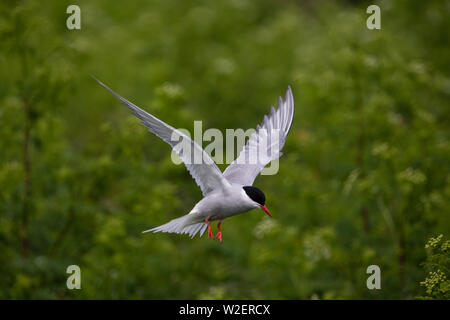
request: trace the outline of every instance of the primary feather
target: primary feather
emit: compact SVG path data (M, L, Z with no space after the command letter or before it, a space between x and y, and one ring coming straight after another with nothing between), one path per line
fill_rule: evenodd
M239 184L243 186L251 186L259 173L265 166L282 155L281 150L284 145L293 120L294 108L294 102L290 86L288 86L284 102L279 96L277 110L272 106L270 114L264 116L263 122L257 126L256 132L252 134L247 143L242 150L239 155L226 169L223 174L229 182Z
M195 142L183 133L145 111L119 95L100 81L93 77L100 85L106 89L123 102L124 105L133 111L134 115L141 120L148 130L170 145L184 163L187 169L202 191L204 196L215 190L228 186L229 184L222 174L220 170L208 154ZM201 161L196 162L195 159L200 159Z

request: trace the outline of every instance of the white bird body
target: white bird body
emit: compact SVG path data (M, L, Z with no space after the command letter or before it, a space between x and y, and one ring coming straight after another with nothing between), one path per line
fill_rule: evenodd
M172 220L165 224L143 232L164 232L184 234L188 234L193 238L198 232L201 237L207 228L209 237L213 237L209 221L219 221L217 238L222 242L222 233L220 229L221 222L226 218L249 211L255 208L260 208L271 216L265 205L265 196L263 192L252 185L257 175L267 164L281 156L281 150L284 144L293 119L294 103L290 86L287 91L285 101L279 98L277 110L272 107L269 116L265 116L262 124L257 126L257 130L250 138L238 157L227 168L223 174L207 153L196 143L181 132L141 109L113 91L94 77L96 81L123 102L142 122L149 130L170 145L184 163L194 179L202 190L204 197L193 208L188 214ZM259 158L257 162L251 162L247 159L261 155L259 148L264 148L264 151L277 151ZM183 144L193 146L189 154L182 148ZM190 163L197 156L204 160L200 163ZM181 138L181 142L172 140L174 134ZM277 136L278 140L274 141L273 137ZM267 145L266 140L271 140Z
M203 221L208 217L210 221L221 220L245 212L260 206L248 197L241 185L232 185L224 190L214 192L205 197L196 204L189 214L196 215Z

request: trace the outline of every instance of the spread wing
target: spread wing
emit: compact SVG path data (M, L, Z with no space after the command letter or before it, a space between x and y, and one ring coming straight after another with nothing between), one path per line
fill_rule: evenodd
M119 95L97 79L93 77L97 82L120 100L127 107L132 110L135 116L140 119L143 124L154 134L170 145L184 163L187 169L202 191L204 196L214 190L229 186L229 182L224 178L220 170L208 154L195 142L186 135L140 108Z
M284 145L290 128L292 123L294 111L294 102L292 92L290 86L288 86L284 102L279 96L277 108L272 107L269 115L264 116L263 122L257 126L255 134L253 133L239 155L226 169L223 174L228 181L235 184L251 186L257 176L264 167L272 161L280 157L283 154L280 152Z

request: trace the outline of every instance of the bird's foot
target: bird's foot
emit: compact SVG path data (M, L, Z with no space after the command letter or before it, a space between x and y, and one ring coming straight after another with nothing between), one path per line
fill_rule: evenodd
M207 218L206 217L205 221L208 227L208 237L210 238L214 238L214 235L213 235L211 227L209 223L209 219Z
M222 242L222 231L219 231L216 236L217 240L218 238L221 244Z
M221 221L220 221L217 226L219 231L218 232L216 236L217 240L218 238L221 244L222 242L222 232L220 226L221 228Z

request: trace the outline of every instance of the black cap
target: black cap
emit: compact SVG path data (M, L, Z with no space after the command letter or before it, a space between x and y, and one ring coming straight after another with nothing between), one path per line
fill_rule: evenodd
M246 193L251 199L259 204L264 206L265 204L265 196L263 192L259 189L255 187L251 186L244 186L243 188Z

